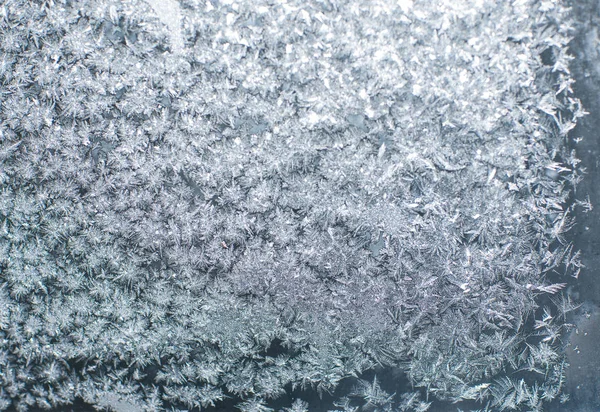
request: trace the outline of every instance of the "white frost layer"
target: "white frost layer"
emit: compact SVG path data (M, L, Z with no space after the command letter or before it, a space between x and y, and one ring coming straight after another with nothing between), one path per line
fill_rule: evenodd
M147 2L153 9L161 21L168 26L170 34L173 50L176 53L181 51L184 46L181 30L181 17L179 3L175 0L146 0Z

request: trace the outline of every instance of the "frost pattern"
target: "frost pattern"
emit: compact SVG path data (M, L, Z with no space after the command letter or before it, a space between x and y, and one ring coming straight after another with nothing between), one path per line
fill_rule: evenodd
M180 26L174 8L136 0L8 0L0 9L0 409L61 406L80 398L93 405L146 410L210 408L233 396L242 411L264 411L289 388L333 392L344 379L356 379L356 390L334 404L344 410L370 408L426 411L432 398L451 401L475 400L495 410L538 409L561 392L565 365L556 345L574 303L560 294L564 283L553 272L576 276L582 264L563 236L573 224L567 198L581 177L574 154L565 149L567 133L584 112L572 93L566 48L571 31L569 13L560 1L332 1L180 1ZM405 373L417 391L396 394L361 376L376 367L395 368ZM556 305L538 309L538 296L551 295ZM305 410L304 400L297 400L289 410Z

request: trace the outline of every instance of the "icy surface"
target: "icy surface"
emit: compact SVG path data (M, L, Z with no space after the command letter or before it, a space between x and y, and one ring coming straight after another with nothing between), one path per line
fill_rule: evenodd
M571 29L568 11L560 1L329 1L204 1L158 2L95 0L42 2L11 0L0 6L0 183L0 367L15 372L1 375L1 405L64 404L76 396L99 405L110 402L158 411L169 403L202 409L234 397L242 411L268 410L266 406L292 387L331 392L351 378L357 387L335 406L350 411L354 406L426 410L429 399L489 402L494 409L538 408L561 393L565 364L558 348L565 318L575 305L560 294L567 276L576 277L581 263L563 235L572 225L569 191L581 180L577 159L564 142L583 110L572 92L567 45ZM378 366L402 371L410 382L393 397L374 379L356 380ZM537 308L543 297L549 307Z

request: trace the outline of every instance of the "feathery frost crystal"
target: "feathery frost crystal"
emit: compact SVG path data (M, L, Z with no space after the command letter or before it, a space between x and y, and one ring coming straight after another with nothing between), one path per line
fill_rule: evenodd
M566 45L572 32L569 11L561 1L513 0L370 0L179 0L179 25L172 12L166 25L157 3L137 0L7 0L0 7L0 410L60 407L79 398L100 408L123 410L205 409L233 397L240 411L271 411L274 398L304 389L331 393L349 378L357 384L330 407L336 410L427 411L433 400L478 402L487 410L537 410L561 393L565 362L557 347L567 313L576 307L561 291L564 281L548 279L550 273L576 277L581 263L563 235L573 224L567 198L581 178L577 159L567 148L567 134L584 112L573 93ZM403 370L415 390L394 394L362 373L383 368ZM297 399L282 410L296 412L309 410L307 400ZM536 297L549 295L556 304L539 311Z

